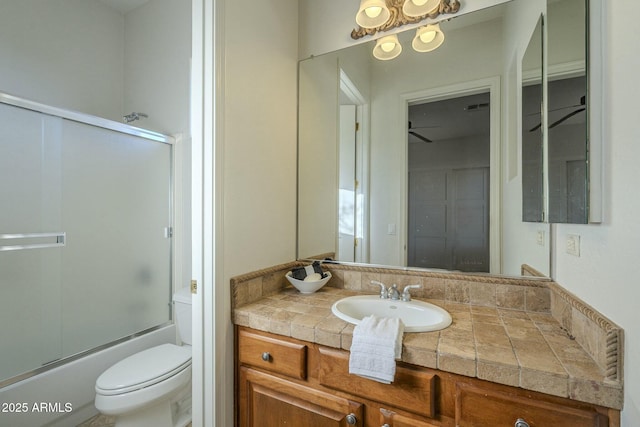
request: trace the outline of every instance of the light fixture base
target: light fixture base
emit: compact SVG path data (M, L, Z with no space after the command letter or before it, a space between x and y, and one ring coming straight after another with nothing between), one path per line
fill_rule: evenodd
M403 7L405 0L386 0L386 4L390 14L390 18L383 24L377 27L371 28L363 28L359 26L351 32L351 38L355 40L381 32L387 31L404 25L418 23L428 18L433 19L441 15L448 14L454 14L458 12L460 8L460 0L441 0L438 6L430 13L422 16L414 17L406 16L403 12Z

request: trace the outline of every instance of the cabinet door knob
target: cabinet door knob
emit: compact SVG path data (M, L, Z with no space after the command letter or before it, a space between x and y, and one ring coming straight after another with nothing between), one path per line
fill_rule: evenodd
M271 356L269 352L263 352L261 356L263 361L269 362L271 358Z
M529 425L524 419L518 418L515 423L514 427L530 427Z
M391 426L387 423L385 423L385 424L380 427L389 427Z
M352 413L346 416L346 421L348 425L356 425L357 421L357 418L355 414Z

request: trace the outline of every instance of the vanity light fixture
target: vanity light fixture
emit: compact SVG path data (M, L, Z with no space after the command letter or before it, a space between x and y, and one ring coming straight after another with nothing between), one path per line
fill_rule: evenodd
M415 51L423 53L433 51L439 47L444 41L444 34L440 28L439 23L434 23L418 28L412 42L412 46ZM402 51L402 47L398 39L397 34L386 36L377 40L373 52L373 56L380 60L388 60L396 58Z
M388 35L377 40L376 45L373 50L374 57L380 60L390 60L396 58L402 51L402 47L400 43L396 34Z
M434 12L438 8L440 4L440 0L405 0L402 8L402 12L409 17L418 17L428 15Z
M369 29L378 27L384 24L389 20L390 12L386 4L385 0L361 0L360 7L356 16L356 21L359 26L363 28Z
M447 14L456 14L461 7L460 0L361 0L360 7L356 16L356 21L359 27L352 30L351 38L356 40L366 36L372 36L379 32L389 31L401 26L419 23L427 19L435 22L439 16Z
M416 52L430 52L438 48L444 42L444 34L440 28L439 23L431 24L418 28L415 36L412 42L412 46Z

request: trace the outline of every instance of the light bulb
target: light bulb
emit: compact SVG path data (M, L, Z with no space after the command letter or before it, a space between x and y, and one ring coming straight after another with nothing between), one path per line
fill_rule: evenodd
M390 52L395 48L396 44L393 42L385 42L380 45L380 48L385 52Z
M382 7L372 6L373 7L369 7L364 10L365 14L370 18L374 18L378 17L381 13L382 11Z
M432 42L435 38L437 34L437 32L432 30L431 31L427 31L421 34L420 35L419 37L422 42L426 44Z
M429 0L410 0L411 2L417 6L422 6Z

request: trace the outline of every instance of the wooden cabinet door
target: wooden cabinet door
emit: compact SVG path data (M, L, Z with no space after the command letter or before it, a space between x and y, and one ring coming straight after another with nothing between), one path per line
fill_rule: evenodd
M239 427L281 427L286 426L297 427L347 427L354 426L363 427L364 406L360 403L347 399L329 394L306 386L245 367L241 367L240 372L238 417Z
M463 427L510 427L515 425L518 419L522 419L531 427L605 427L609 425L607 416L597 412L592 408L578 403L574 406L562 405L514 394L506 393L488 388L482 388L459 382L456 386L456 411L455 416L456 426Z

